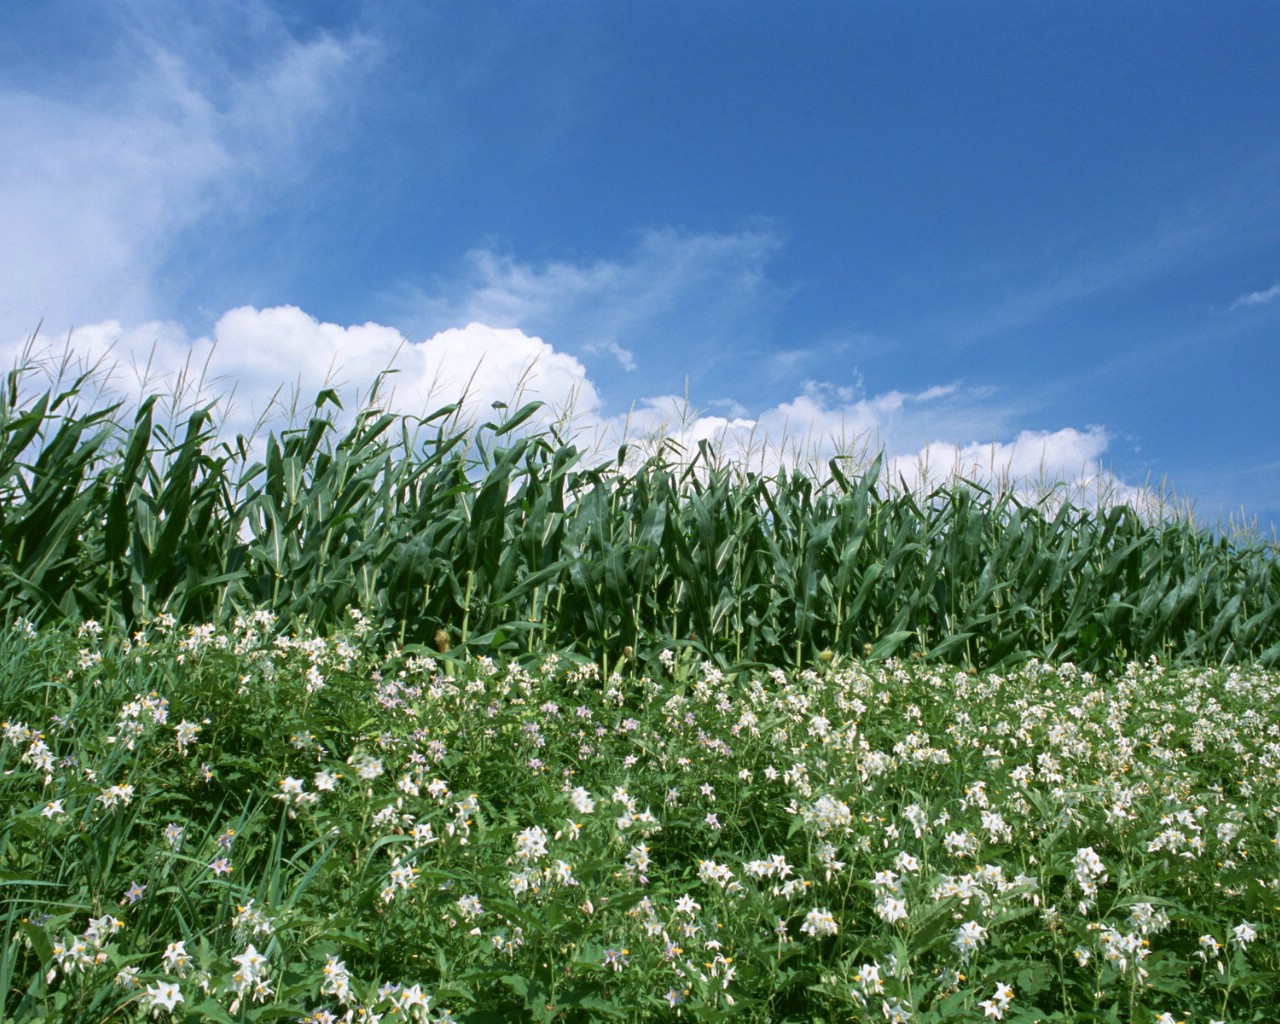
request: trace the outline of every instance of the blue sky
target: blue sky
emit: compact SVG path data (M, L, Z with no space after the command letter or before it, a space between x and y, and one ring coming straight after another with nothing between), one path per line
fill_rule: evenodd
M1113 472L1122 486L1167 481L1211 523L1229 512L1280 524L1280 352L1280 6L1267 2L1212 3L610 2L201 2L55 0L6 6L0 16L0 124L6 144L0 199L8 241L0 258L0 353L9 364L38 323L42 340L173 370L190 351L257 409L281 382L366 381L403 340L399 399L410 405L469 380L487 398L523 379L529 392L605 425L658 423L691 402L680 429L693 435L863 434L907 464L1005 466L1087 480Z

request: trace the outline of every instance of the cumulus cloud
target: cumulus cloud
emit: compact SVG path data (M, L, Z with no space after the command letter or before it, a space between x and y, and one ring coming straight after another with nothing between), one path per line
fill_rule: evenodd
M931 443L913 453L896 454L890 459L887 472L890 478L915 491L927 491L957 479L967 479L987 485L1025 485L1034 489L1042 484L1069 483L1077 488L1103 481L1107 475L1102 468L1100 460L1111 439L1102 427L1083 429L1065 428L1054 431L1022 431L1011 441L959 444L939 441Z
M379 406L415 417L465 399L460 417L469 423L492 415L492 403L545 402L541 423L553 420L572 428L575 440L603 455L627 441L636 460L662 448L673 458L693 457L705 441L720 458L768 475L786 464L823 472L831 459L843 459L846 471L856 472L883 451L885 483L925 492L959 478L1035 492L1048 484L1067 484L1074 499L1141 500L1141 493L1110 476L1102 462L1111 438L1103 427L1015 430L990 390L952 382L914 392L892 391L871 395L812 381L795 397L752 411L732 403L724 415L700 411L687 397L671 394L642 397L625 413L609 411L582 361L521 329L472 323L411 341L394 328L374 323L346 326L322 322L294 306L267 308L240 307L222 314L209 335L191 339L176 323L153 322L129 329L114 320L79 329L70 334L69 349L82 364L114 365L117 390L170 392L183 387L210 400L219 398L225 434L252 433L262 419L278 430L295 403L304 414L321 388L335 387L350 412L383 371L393 370L379 394ZM10 363L22 356L18 345L0 352ZM57 360L61 351L53 348L44 358Z
M821 474L834 458L849 472L859 471L878 453L885 454L882 471L885 484L924 493L961 479L1036 496L1057 485L1065 485L1072 500L1142 502L1144 493L1114 477L1101 461L1112 439L1103 426L1017 431L1011 439L972 440L984 431L1001 430L1005 420L988 389L941 384L913 393L894 391L859 398L845 390L810 382L802 394L751 415L718 416L698 413L680 396L660 396L643 401L625 417L613 416L607 422L610 434L636 439L641 456L674 441L674 451L692 456L701 441L711 441L717 454L766 475L782 467L799 465Z
M1240 296L1232 302L1230 309L1234 310L1241 307L1263 305L1271 302L1280 297L1280 282L1264 290L1251 292Z
M600 399L579 360L517 329L473 324L440 332L416 342L405 339L397 329L373 323L345 326L321 322L296 307L236 308L220 317L210 335L191 339L179 325L156 321L127 329L115 320L77 329L70 334L66 350L59 346L38 348L29 353L52 372L69 350L75 367L112 369L111 389L131 399L154 391L165 395L185 390L189 402L217 400L226 434L250 433L260 421L278 429L295 405L304 412L322 389L333 386L348 407L360 396L367 396L377 376L390 370L379 393L382 406L415 417L461 401L461 419L490 415L493 403L544 402L550 419L572 410L585 417L598 415ZM22 345L0 346L0 355L12 366L24 358Z

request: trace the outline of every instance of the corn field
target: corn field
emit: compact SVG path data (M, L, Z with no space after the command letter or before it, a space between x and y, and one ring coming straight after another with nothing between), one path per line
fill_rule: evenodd
M573 649L606 664L682 642L734 664L802 664L823 652L922 657L975 667L1007 667L1036 658L1091 668L1152 656L1205 663L1280 662L1280 562L1274 541L1206 532L1185 516L1152 519L1123 504L1092 508L1046 494L1037 500L957 480L926 495L887 485L879 458L850 474L834 460L821 475L784 467L768 474L723 461L706 443L691 451L669 445L638 462L624 451L606 462L534 423L536 403L464 430L452 405L422 419L393 415L368 405L341 431L328 413L339 397L322 391L303 426L269 434L261 445L219 439L212 406L189 409L177 424L162 422L163 396L153 394L132 409L88 399L85 376L29 397L13 371L0 398L0 611L41 621L94 619L127 630L167 612L183 622L225 623L255 607L331 629L354 606L404 644L517 653Z

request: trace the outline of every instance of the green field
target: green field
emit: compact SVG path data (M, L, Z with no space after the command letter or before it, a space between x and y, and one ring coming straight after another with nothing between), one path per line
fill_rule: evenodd
M573 1021L1271 1021L1280 991L1280 564L1273 541L1201 529L1191 520L959 482L917 495L884 480L878 460L757 474L704 448L592 458L525 407L466 430L452 408L416 421L365 408L345 430L331 422L338 396L326 392L299 429L258 442L219 440L211 409L95 404L85 379L29 397L12 374L0 405L0 918L0 1017L6 1020Z

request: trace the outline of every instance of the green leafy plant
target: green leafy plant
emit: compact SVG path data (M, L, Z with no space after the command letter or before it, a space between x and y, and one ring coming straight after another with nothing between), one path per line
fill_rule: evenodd
M382 411L375 389L342 431L333 417L342 410L336 392L324 390L298 426L256 441L219 439L212 405L183 410L173 426L158 423L156 410L178 406L154 394L140 403L129 426L117 422L120 403L83 411L98 395L88 374L43 394L26 395L20 370L10 373L0 408L0 606L38 622L96 620L129 631L161 614L223 626L259 606L325 633L338 627L347 608L356 607L403 642L525 654L574 649L606 666L628 650L643 658L679 640L730 663L802 665L823 649L849 656L870 643L874 658L915 654L968 667L1009 667L1037 657L1096 670L1150 657L1196 665L1280 661L1280 562L1275 544L1249 534L1211 533L1169 508L1150 516L1125 503L1074 504L1057 484L1030 495L1009 485L995 491L962 479L919 495L886 479L880 458L763 472L720 457L706 441L687 452L668 440L642 458L627 450L601 463L542 423L536 402L467 428L454 404L418 420Z
M283 630L274 614L259 610L224 629L160 619L128 638L88 620L74 630L19 624L0 633L5 718L0 739L0 977L4 1020L501 1020L1136 1020L1266 1020L1277 994L1279 914L1270 884L1280 866L1275 736L1280 677L1260 668L1211 670L1133 663L1105 675L1032 661L1008 673L971 673L917 661L832 659L798 671L764 668L727 672L688 645L606 677L594 661L552 654L519 661L445 658L386 639L358 612L333 636Z

